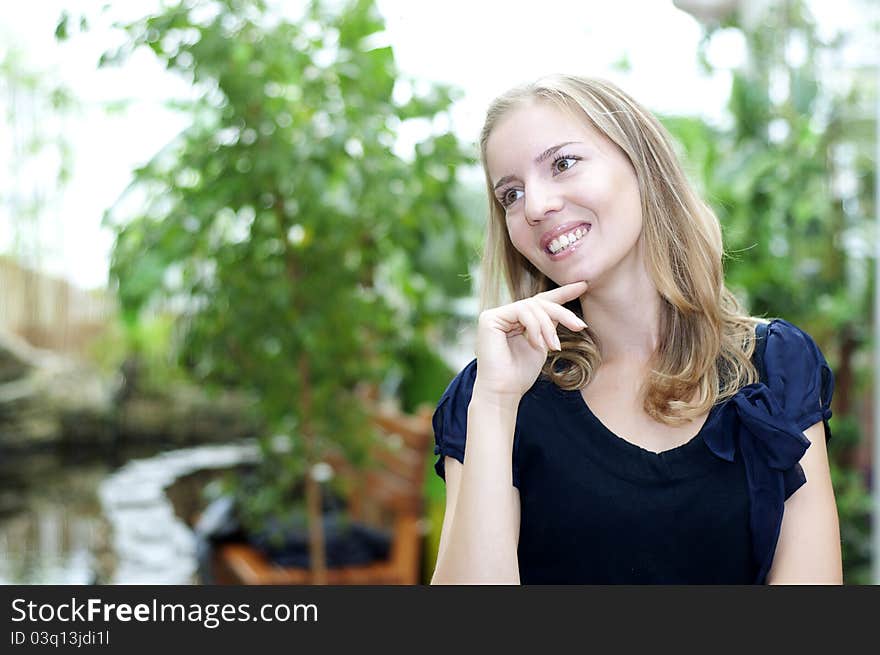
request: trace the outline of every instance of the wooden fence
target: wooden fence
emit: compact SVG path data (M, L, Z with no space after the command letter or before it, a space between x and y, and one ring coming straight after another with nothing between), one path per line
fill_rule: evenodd
M104 328L115 311L115 303L110 293L103 291L86 291L75 287L65 280L27 269L8 257L0 257L0 329L17 334L36 347L68 352L77 352Z

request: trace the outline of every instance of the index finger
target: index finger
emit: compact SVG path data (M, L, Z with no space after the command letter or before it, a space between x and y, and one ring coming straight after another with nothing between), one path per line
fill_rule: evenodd
M537 294L536 296L559 304L563 304L584 294L587 290L589 286L588 282L584 281L579 281L564 285L548 291Z

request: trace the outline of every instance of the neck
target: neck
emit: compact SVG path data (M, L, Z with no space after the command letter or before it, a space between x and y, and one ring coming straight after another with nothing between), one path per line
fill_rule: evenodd
M659 344L661 297L645 273L644 275L620 277L591 287L580 299L584 319L599 339L603 363L645 365L653 356Z

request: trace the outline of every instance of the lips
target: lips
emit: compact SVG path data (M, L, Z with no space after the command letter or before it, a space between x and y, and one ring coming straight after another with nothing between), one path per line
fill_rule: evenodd
M556 238L564 234L566 234L580 227L585 227L590 228L592 224L588 221L575 221L562 224L547 232L541 237L540 244L543 250L549 253L549 244Z

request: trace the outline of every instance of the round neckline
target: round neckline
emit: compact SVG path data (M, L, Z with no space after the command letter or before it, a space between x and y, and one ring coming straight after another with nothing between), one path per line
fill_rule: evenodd
M594 459L598 458L604 466L623 478L656 481L687 478L703 475L725 462L715 456L706 444L704 438L707 431L713 428L723 414L720 410L725 403L714 405L697 433L686 442L670 449L658 452L648 450L623 438L612 431L595 415L582 396L579 389L563 390L553 385L574 408L577 414L585 419L587 430L574 432L572 436L586 455Z
M713 418L717 405L712 407L703 423L697 433L691 437L685 442L677 446L661 451L652 451L636 444L629 440L619 435L612 430L597 416L583 397L579 389L571 391L581 403L585 413L591 421L601 428L601 431L637 451L645 454L649 456L673 456L679 451L687 448L693 443L697 441L701 441L706 427Z

